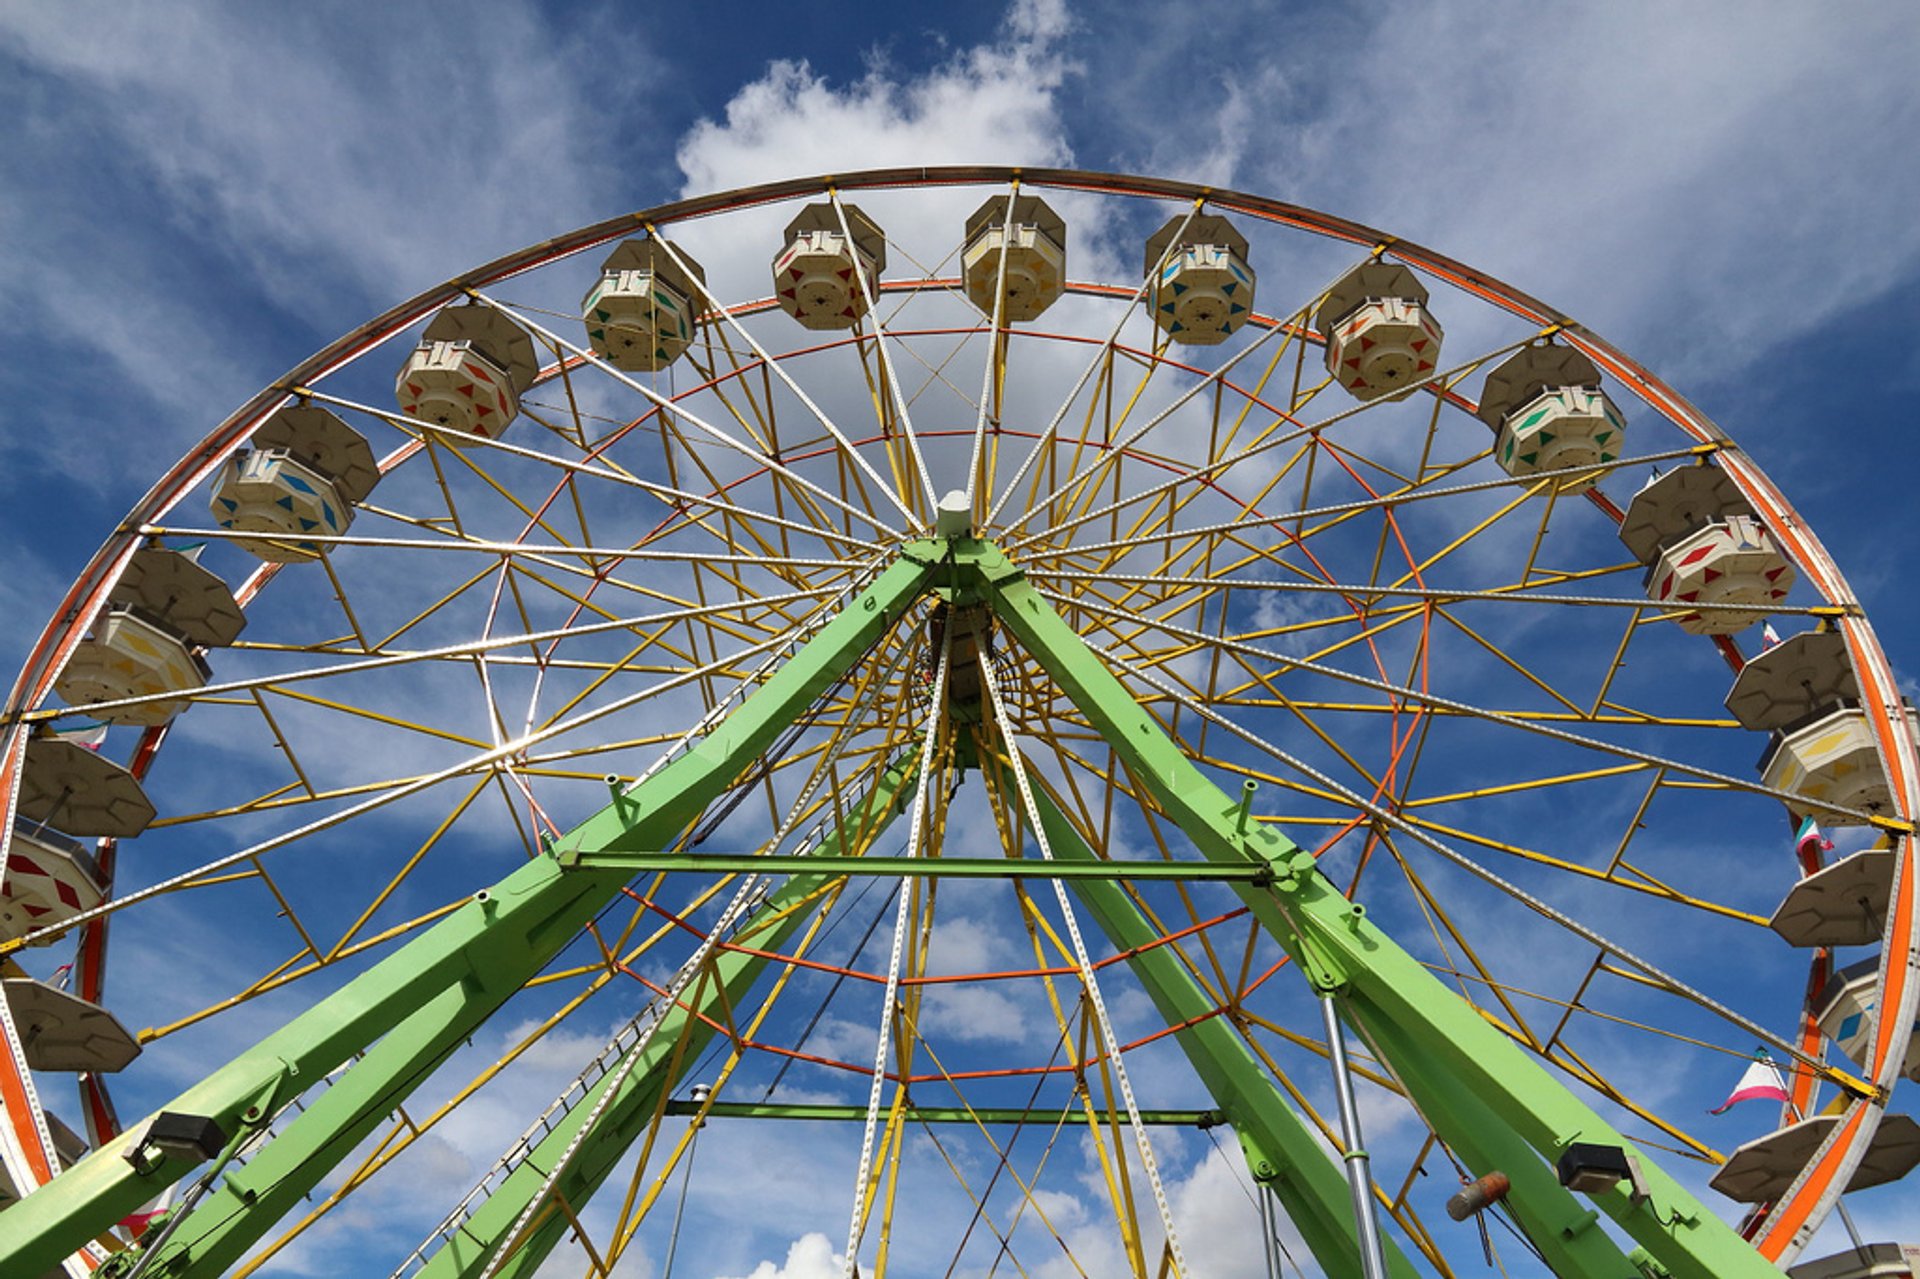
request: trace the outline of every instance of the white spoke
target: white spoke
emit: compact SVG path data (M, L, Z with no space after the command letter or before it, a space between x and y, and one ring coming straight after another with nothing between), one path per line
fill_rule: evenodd
M871 1175L875 1136L895 1018L905 940L911 925L911 905L915 894L903 885L899 895L857 1172L845 1256L845 1278L855 1279L858 1268L858 1252L865 1226L868 1182ZM931 789L937 739L944 720L945 697L950 671L952 626L944 627L927 726L920 745L914 802L905 855L909 860L919 857L927 818L927 800Z
M725 304L709 291L697 273L689 270L686 261L666 239L649 226L655 244L685 273L713 309L749 347L766 368L770 369L828 432L848 458L868 477L879 492L883 493L910 525L914 516L900 494L878 474L854 444L818 406L787 370L784 364L766 351ZM859 518L880 528L873 516L861 512Z
M929 512L937 505L938 497L888 348L887 335L877 305L873 283L859 267L853 234L837 191L830 188L829 194L848 252L855 261L854 277L859 285L866 315L872 320L876 345L885 379L919 476Z
M1175 1276L1189 1274L1157 1163L1116 1036L1078 921L1063 881L1055 877L1050 881L1070 939L1081 983L1086 992L1101 1039L1129 1118L1132 1134L1157 1206ZM1043 859L1051 863L1054 857L1034 799L1023 755L1015 736L1015 727L1003 704L992 663L984 655L978 664L994 720L997 724L1022 805L1022 812Z
M1104 341L1096 350L1072 387L989 511L981 527L993 526L1007 502L1017 490L1020 482L1049 447L1074 403L1095 373L1111 356L1117 345L1120 333L1151 286L1153 277L1151 273L1143 278ZM1022 525L1041 504L1037 502L1009 527L1009 531ZM1188 215L1189 220L1198 210L1200 204L1197 200ZM1003 281L1006 255L1004 249L1002 255Z
M810 493L849 516L883 533L897 536L899 532L870 513L848 502L793 471L764 451L740 440L674 401L658 393L587 349L577 346L502 303L476 291L473 297L511 317L543 338L558 350L564 350L595 367L645 398L660 410L670 412L693 425L710 438ZM836 428L828 424L836 439L843 440Z

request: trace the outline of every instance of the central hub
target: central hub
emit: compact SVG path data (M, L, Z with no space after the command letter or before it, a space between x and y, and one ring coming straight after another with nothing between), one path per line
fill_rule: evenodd
M955 723L979 723L987 720L987 692L981 663L995 658L995 620L991 608L983 603L956 604L943 600L935 605L927 621L927 643L923 661L923 681L930 692L936 680L942 648L951 633L946 699L948 715Z

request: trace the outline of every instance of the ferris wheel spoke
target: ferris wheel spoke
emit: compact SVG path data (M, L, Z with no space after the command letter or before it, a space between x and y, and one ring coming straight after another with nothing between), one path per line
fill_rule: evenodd
M739 505L719 495L722 490L703 494L635 476L604 462L577 461L488 437L476 436L313 389L306 396L314 402L353 411L383 421L420 440L441 435L456 437L467 447L475 446L547 464L563 471L648 493L678 516L695 509L723 511L738 518L785 529L814 538L868 551L879 551L881 544L822 524L806 524ZM362 502L361 508L383 514L400 521L446 533L438 525ZM878 521L859 520L885 535L889 530ZM727 538L716 534L716 540L725 545Z
M1311 537L1359 513L1386 510L1417 501L1451 498L1518 487L1540 489L1544 482L1589 476L1599 467L1585 466L1538 472L1530 475L1431 488L1424 482L1408 489L1276 515L1251 514L1195 527L1063 547L1039 547L1028 553L1036 560L1136 548L1141 544L1278 526L1281 522L1330 517L1327 524L1288 537L1296 544L1304 544ZM1646 465L1698 455L1697 446L1638 455L1607 464L1615 470L1637 465ZM1129 500L1121 506L1160 495L1171 485L1185 480L1168 481ZM1636 565L1624 565L1608 571L1620 571Z
M1475 717L1590 750L1659 767L1732 790L1771 797L1791 804L1804 802L1803 798L1789 792L1617 743L1612 743L1559 729L1546 722L1473 705L1394 682L1335 667L1314 659L1293 656L1237 640L1216 638L1172 623L1152 622L1154 626L1173 637L1205 644L1209 643L1283 669L1297 669L1370 689L1404 701ZM1076 605L1096 613L1114 611L1081 596L1077 601L1064 601L1044 590L1040 594L1068 607ZM1866 820L1867 814L1838 808L1823 801L1823 806ZM1158 676L1147 675L1149 681L1160 687Z
M830 435L840 450L888 500L911 525L914 513L903 499L905 495L887 484L856 447L788 372L782 363L774 359L737 318L729 307L712 294L702 279L689 273L697 291L712 311L752 350L764 369L771 370ZM793 476L796 483L827 499L845 513L886 533L897 532L866 513L834 500ZM687 263L676 248L649 225L649 233L662 252L685 272ZM650 396L665 409L666 403ZM609 370L618 377L618 370Z
M1022 537L1009 540L1005 549L1010 553L1024 552L1031 545L1062 539L1075 529L1143 501L1150 502L1182 484L1209 479L1226 469L1280 448L1319 436L1374 406L1364 402L1287 431L1263 434L1257 441L1196 466L1173 465L1173 477L1128 493L1106 506L1094 508ZM1443 391L1488 363L1527 344L1523 341L1512 343L1408 385L1404 393ZM1143 435L1217 381L1232 367L1231 359L1222 368L1184 390L1172 405L1105 451L1111 456L1126 456ZM1565 468L1568 475L1590 475L1596 467ZM1543 471L1525 478L1530 483L1556 473ZM1258 341L1242 349L1235 359L1257 349ZM1692 449L1674 451L1674 456L1692 455ZM1289 421L1291 415L1282 415L1279 422Z
M1120 334L1151 286L1153 275L1149 274L1142 279L1103 342L1095 350L1089 361L997 498L992 501L981 527L996 526L1003 510L1028 474L1044 456L1049 456L1060 427L1096 372L1110 368L1114 352L1118 349ZM997 299L995 331L999 331L1007 254L1002 253L1000 266L1001 296ZM1028 508L1007 527L1008 531L1021 527L1037 510L1039 503L1030 500ZM1180 227L1187 226L1202 205L1197 199ZM1010 194L1008 219L1011 223L1013 198ZM1038 485L1040 472L1035 471L1034 480ZM989 378L993 372L990 357Z
M985 462L990 408L998 408L1000 401L999 389L1004 387L1004 366L1008 337L1005 318L1006 280L1010 254L1001 251L995 273L994 304L989 317L987 356L983 362L981 390L976 404L977 412L974 433L967 466L964 493L970 517L976 510L976 492ZM1011 244L1018 187L1010 187L1006 200L1001 232L1003 245ZM1000 425L1000 413L994 412L993 423L996 428ZM991 483L986 496L991 503Z
M827 584L814 589L692 606L518 634L499 636L415 651L387 652L385 640L374 656L326 665L271 672L241 679L208 683L195 691L188 700L203 701L231 693L265 689L280 692L293 683L334 678L425 662L463 661L502 649L684 621L690 617L715 618L730 614L749 616L756 611L775 612L786 603L812 603L844 592L844 587ZM88 703L79 707L26 712L21 719L32 722L141 706L182 696L176 691ZM784 639L786 627L761 628L767 636L756 648Z
M58 923L26 934L10 942L0 943L0 954L48 941L93 921L120 912L149 899L184 888L324 830L389 805L458 777L491 770L508 758L543 741L621 711L650 698L699 680L712 671L706 666L679 673L635 693L628 694L461 761L395 784L343 809L166 878L145 888L122 894ZM731 662L793 644L793 637L774 636L726 659ZM716 709L723 709L731 703L722 701Z
M680 405L669 400L601 358L573 344L482 293L474 293L477 300L518 320L547 342L563 348L663 410L671 412L721 446L780 476L851 518L885 535L897 536L899 532L866 510L837 497L778 462L762 449L742 441ZM867 465L837 428L821 418L835 438L863 468Z
M1334 282L1330 281L1309 303L1284 320L1274 320L1263 326L1260 336L1234 353L1218 369L1202 378L1179 396L1173 404L1094 458L1085 473L1074 467L1066 484L1058 485L1045 501L1035 500L1009 527L1010 532L1021 528L1038 513L1042 506L1050 503L1070 487L1082 490L1090 497L1097 473L1104 468L1117 468L1119 459L1126 457L1145 434L1170 417L1201 392L1226 386L1227 377L1237 365L1277 335L1284 337L1257 381L1257 386L1263 387L1278 367L1288 346L1292 345L1300 355L1304 355L1304 342L1298 339L1307 331L1308 319L1318 299L1326 294ZM1288 409L1278 414L1273 422L1259 433L1250 445L1228 455L1217 449L1210 454L1232 460L1256 455L1280 444L1297 440L1303 433L1316 440L1324 428L1367 407L1363 405L1332 416L1311 427L1276 437L1275 433L1332 380L1331 376L1305 393L1301 394L1299 373L1296 368L1293 397ZM1064 532L1110 512L1104 508L1083 515L1050 531ZM1452 381L1446 374L1437 373L1405 389L1410 392L1424 385L1446 388ZM1257 401L1255 396L1249 396L1246 406L1234 428L1235 435ZM1150 272L1135 300L1144 294L1155 273ZM1035 539L1034 534L1017 542L1009 549L1016 549ZM1169 253L1180 240L1177 232L1169 243ZM1479 364L1475 362L1461 367L1468 372ZM1188 216L1189 221L1198 210L1198 205ZM1481 361L1502 353L1494 352Z
M882 381L893 411L904 432L915 472L920 482L917 488L926 501L927 519L938 504L938 495L892 360L887 333L877 303L875 284L866 271L856 266L852 277L859 287L865 316L872 321L875 348L880 362ZM854 244L854 235L837 188L829 187L827 194L844 240L849 245ZM903 487L914 487L909 480Z
M719 351L727 357L731 373L718 374L718 355L702 371L706 387L741 427L771 455L780 457L805 456L812 452L816 442L784 440L767 361L757 358L744 364L725 331L721 331ZM781 527L781 549L790 554L789 532L831 527L832 521L810 492L778 475L768 475L767 489L774 516L787 519L786 503L791 500L808 523ZM847 453L835 444L830 447L836 466L840 496L852 505L871 507L874 501L864 471L847 465ZM651 412L690 456L694 451L669 412L657 408ZM729 383L737 384L744 409L728 391ZM756 394L750 372L757 369L760 374L761 390ZM671 472L677 455L669 448L664 454ZM852 521L842 514L842 529L850 535ZM712 346L712 326L708 326L708 345Z
M1192 713L1212 720L1250 745L1341 794L1346 802L1364 809L1370 816L1399 831L1452 864L1570 932L1613 955L1653 988L1685 1000L1789 1055L1829 1079L1844 1079L1846 1074L1817 1060L1808 1060L1797 1045L1768 1030L1608 938L1596 930L1511 883L1409 821L1342 786L1318 770L1207 707L1182 698L1155 675L1137 669L1123 659L1107 654L1117 668L1155 687L1172 699L1185 701ZM1654 760L1674 771L1701 772L1673 762Z

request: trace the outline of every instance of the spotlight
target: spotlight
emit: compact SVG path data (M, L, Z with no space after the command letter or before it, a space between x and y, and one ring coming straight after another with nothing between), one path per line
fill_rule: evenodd
M709 1085L703 1082L693 1085L690 1091L690 1100L695 1106L704 1104L712 1093Z
M219 1123L211 1117L167 1111L156 1114L145 1131L127 1151L125 1158L142 1175L152 1171L155 1158L172 1158L195 1164L214 1159L225 1147L229 1139Z
M1557 1160L1556 1169L1559 1182L1570 1189L1591 1195L1607 1192L1624 1179L1630 1182L1636 1204L1649 1196L1637 1160L1621 1147L1572 1142Z

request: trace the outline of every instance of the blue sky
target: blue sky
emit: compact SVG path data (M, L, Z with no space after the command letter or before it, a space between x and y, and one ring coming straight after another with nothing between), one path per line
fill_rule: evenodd
M1720 423L1783 487L1848 575L1903 677L1920 670L1909 510L1920 355L1902 315L1920 272L1919 95L1910 84L1920 13L1895 4L1829 14L1788 4L1074 4L1050 0L1012 5L619 6L483 3L452 15L375 6L13 4L0 9L0 108L13 125L0 148L0 398L0 535L13 553L0 585L0 667L15 668L72 577L146 485L245 397L346 328L464 267L565 229L677 196L785 176L895 164L988 161L1159 173L1269 194L1379 226L1485 269L1584 321L1658 372ZM1183 1186L1197 1201L1219 1171L1193 1150ZM797 1252L781 1279L810 1275L818 1258Z

